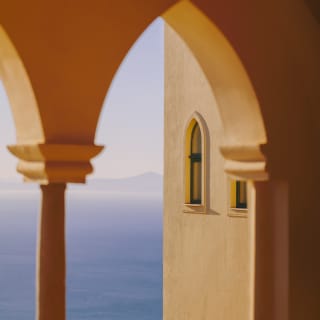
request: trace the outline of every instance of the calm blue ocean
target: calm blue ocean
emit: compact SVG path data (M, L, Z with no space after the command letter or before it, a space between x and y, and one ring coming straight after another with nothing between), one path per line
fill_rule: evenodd
M67 308L68 320L160 320L162 316L162 202L161 195L154 193L113 193L82 191L68 191L67 198L67 258L68 262L67 279ZM36 191L4 192L0 191L0 319L13 320L24 320L35 319L35 254L40 192Z

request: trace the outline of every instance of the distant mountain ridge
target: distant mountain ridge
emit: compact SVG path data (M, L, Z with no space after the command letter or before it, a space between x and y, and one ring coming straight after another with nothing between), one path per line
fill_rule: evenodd
M112 179L106 178L90 179L89 177L86 184L68 184L68 190L84 190L97 191L120 192L156 192L162 193L163 180L163 176L160 174L152 172L147 172L142 174L130 177L124 178ZM23 181L7 179L0 179L0 191L29 191L38 190L38 185L34 183L24 183Z
M142 174L126 178L112 179L105 178L103 179L88 179L87 183L89 190L99 190L123 192L162 192L163 178L160 174L152 172L147 172ZM73 184L73 189L75 186ZM77 188L80 186L76 186Z

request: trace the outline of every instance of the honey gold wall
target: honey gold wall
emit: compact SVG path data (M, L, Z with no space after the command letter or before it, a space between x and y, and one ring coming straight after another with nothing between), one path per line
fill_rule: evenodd
M218 147L222 140L223 129L219 116L214 95L199 65L188 48L171 27L165 26L165 166L164 205L164 320L226 319L231 320L248 319L250 311L249 236L249 218L229 217L228 212L230 190L227 177L223 170L224 162ZM195 111L201 115L207 126L207 136L203 137L207 146L205 159L206 199L203 213L185 213L185 196L184 176L185 172L185 132Z

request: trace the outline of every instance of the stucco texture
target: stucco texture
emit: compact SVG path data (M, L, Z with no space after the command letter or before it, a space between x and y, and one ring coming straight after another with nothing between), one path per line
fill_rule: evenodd
M250 289L249 224L250 218L229 217L229 185L227 176L224 171L224 160L219 150L219 146L223 138L223 130L214 95L202 70L189 49L171 27L165 26L165 166L164 207L164 320L190 320L199 319L203 320L222 319L234 320L249 319L250 307ZM185 158L185 138L186 128L196 112L203 118L202 126L206 125L208 130L203 130L204 149L204 175L206 179L204 185L205 199L200 212L188 212L189 206L184 204L185 198L185 172L184 168Z

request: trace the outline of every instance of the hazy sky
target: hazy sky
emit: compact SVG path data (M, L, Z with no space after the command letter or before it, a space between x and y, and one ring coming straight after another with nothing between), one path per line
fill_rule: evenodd
M123 177L135 175L148 171L162 172L163 166L163 43L163 21L159 18L153 22L132 47L117 73L106 98L100 120L96 137L96 144L106 145L104 152L94 160L95 173L93 177ZM12 118L4 89L0 81L0 164L0 178L18 177L15 170L17 161L10 155L4 146L15 143L15 131Z
M11 154L7 151L6 146L10 144L15 144L15 130L13 120L10 109L8 100L1 81L0 82L0 178L5 178L18 177L18 174L16 172L16 167L17 161L15 157L11 156Z

